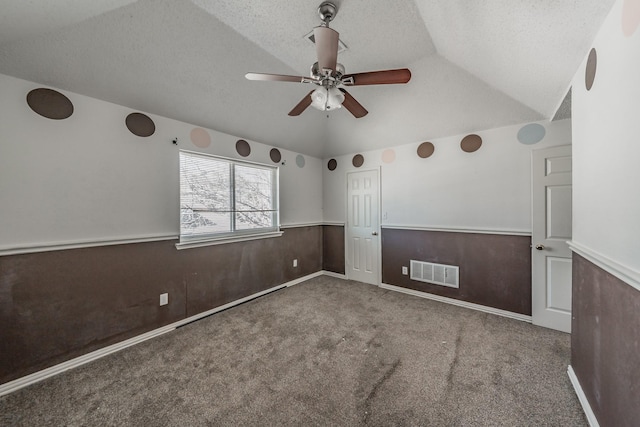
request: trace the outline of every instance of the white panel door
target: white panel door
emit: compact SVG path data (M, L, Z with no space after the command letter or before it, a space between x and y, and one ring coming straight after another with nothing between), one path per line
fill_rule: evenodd
M533 151L533 202L532 235L532 319L534 324L566 332L571 332L571 301L572 269L571 252L567 244L572 235L572 173L571 146L563 146Z
M379 203L378 170L354 172L347 174L347 208L346 235L346 274L349 279L377 285L379 284L378 250L379 246Z

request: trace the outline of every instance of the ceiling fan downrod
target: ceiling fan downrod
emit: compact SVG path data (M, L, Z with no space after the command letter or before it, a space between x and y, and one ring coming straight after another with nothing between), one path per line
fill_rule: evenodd
M330 22L333 20L336 15L338 10L336 4L326 1L320 4L318 9L318 13L325 26L328 27Z

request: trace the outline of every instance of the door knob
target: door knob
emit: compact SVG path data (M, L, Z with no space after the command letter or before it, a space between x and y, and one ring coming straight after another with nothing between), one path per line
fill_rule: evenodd
M376 231L372 232L373 237L374 236L377 236L378 234L378 232L374 232Z
M545 248L545 246L541 244L537 244L535 248L538 250L544 250Z

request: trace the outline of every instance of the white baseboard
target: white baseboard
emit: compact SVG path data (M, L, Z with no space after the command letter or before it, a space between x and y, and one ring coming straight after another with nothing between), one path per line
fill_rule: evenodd
M75 368L126 348L174 330L179 327L208 316L277 290L291 286L322 275L324 271L320 271L268 289L201 313L131 338L126 340L100 349L42 370L0 385L0 397L71 369Z
M324 270L323 269L322 274L327 276L341 279L346 280L348 280L347 276L345 274L337 273L329 271Z
M567 371L568 375L585 414L590 426L593 427L599 427L599 424L585 394L573 369L571 365L569 365Z
M495 308L468 302L446 297L397 286L382 283L378 287L419 297L433 300L458 306L471 309L496 315L513 319L530 323L532 322L531 316L521 314Z
M323 271L318 271L294 280L290 281L283 285L283 286L290 287L296 285L313 278L318 277L323 275Z
M313 278L323 276L327 276L341 279L348 280L346 275L325 270L321 270L298 279L296 279L287 283L286 286L289 287L299 284Z

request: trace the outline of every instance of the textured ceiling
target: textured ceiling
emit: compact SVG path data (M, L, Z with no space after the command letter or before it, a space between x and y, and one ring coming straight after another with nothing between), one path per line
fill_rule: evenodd
M407 85L355 87L349 90L369 111L369 116L355 120L345 109L326 113L310 108L297 118L286 114L311 88L302 84L246 81L243 76L248 71L306 75L315 58L314 46L303 37L319 23L316 10L321 0L273 0L266 3L246 0L61 0L57 2L5 0L0 17L0 73L6 74L90 96L314 156L325 157L553 117L566 94L571 79L614 0L559 1L487 0L481 2L416 0L338 0L339 12L331 25L349 49L338 56L348 73L408 66L414 75Z
M97 1L75 0L31 0L27 1L3 1L1 5L0 22L0 41L4 43L13 40L40 33L57 29L134 2L136 0L103 0Z
M340 40L349 48L340 55L339 61L344 64L348 72L355 72L391 68L399 68L422 57L435 53L435 48L413 0L394 0L392 8L388 0L351 0L334 3L340 7L338 13L331 25L340 33ZM193 0L198 5L301 74L307 75L310 67L316 60L314 45L303 37L321 23L316 10L322 0L305 0L301 1L281 0L262 1L248 0Z
M552 120L557 121L555 120L560 120L567 119L572 117L571 113L572 101L572 92L571 88L570 88L562 102L558 108Z
M452 0L442 1L416 0L425 23L431 33L439 54L548 118L552 117L568 89L574 73L588 50L597 30L613 4L614 0L537 0L486 0L482 1Z

